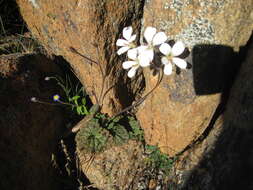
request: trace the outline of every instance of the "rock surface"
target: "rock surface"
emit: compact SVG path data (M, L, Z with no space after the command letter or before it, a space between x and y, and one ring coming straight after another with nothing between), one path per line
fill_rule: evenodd
M235 0L224 0L220 1L214 0L150 0L146 2L144 9L144 20L143 31L146 26L153 26L167 34L169 39L182 40L191 51L191 57L188 61L192 64L192 68L170 76L166 76L159 87L140 109L137 115L145 132L145 138L149 144L158 145L165 152L172 156L180 152L188 145L199 137L208 125L216 108L220 101L221 92L228 85L227 81L233 73L231 69L235 55L232 51L237 51L239 47L246 44L251 34L253 26L253 5L252 0L239 1ZM149 71L145 71L146 93L156 84L156 78L149 74Z
M126 143L120 146L113 145L109 147L104 151L100 153L94 154L84 154L84 151L79 151L80 161L81 166L86 175L94 186L100 189L107 190L113 190L137 189L136 184L137 186L136 180L142 171L144 167L143 154L143 148L141 143L131 140Z
M39 40L44 44L48 51L58 55L62 55L69 62L81 81L89 92L94 91L97 96L100 94L102 79L99 67L95 64L90 64L80 56L70 51L71 46L79 52L95 60L99 61L108 72L112 71L107 78L106 87L116 83L116 86L105 99L103 112L114 113L131 103L142 89L139 82L126 86L126 76L116 55L115 43L124 26L133 25L135 32L146 26L151 25L166 32L171 39L182 40L191 50L191 59L192 68L165 78L159 88L144 103L138 113L138 117L144 130L147 143L158 146L165 152L172 156L180 152L203 132L207 126L220 100L220 93L227 84L227 79L231 72L225 72L234 57L233 49L235 51L246 43L252 30L252 0L239 1L235 0L202 0L153 0L143 1L127 0L123 3L117 0L104 1L98 0L70 1L63 3L59 0L31 1L18 0L21 12L30 29ZM148 92L157 81L145 71L145 91ZM142 18L145 23L141 26ZM95 52L99 49L99 55Z
M239 1L235 0L161 0L148 0L145 5L144 14L144 25L151 25L155 26L161 30L163 30L169 35L170 39L181 40L190 48L192 48L198 44L212 44L230 46L236 51L238 51L240 47L246 44L252 32L253 23L252 0Z
M253 42L248 52L246 61L243 63L235 82L231 90L230 96L224 114L219 117L210 133L202 143L196 145L189 151L182 155L175 168L173 179L175 179L176 189L199 189L204 190L227 189L253 189L252 176L253 163L252 160L253 154L252 150L253 136L253 117L252 119L253 111L253 79L252 75L253 71Z
M125 0L124 3L117 0L96 0L92 1L88 0L79 0L62 2L62 0L28 1L23 0L17 0L21 13L29 28L37 39L44 44L47 50L54 54L63 56L68 61L89 94L93 94L92 90L98 98L102 87L102 77L99 66L90 62L78 55L70 51L71 46L77 50L77 51L91 59L100 63L103 69L108 76L105 82L106 89L116 83L116 88L113 88L105 99L103 108L104 112L111 113L115 113L123 107L132 103L131 91L124 85L126 81L126 76L121 68L121 64L118 60L117 51L115 44L124 27L132 24L135 29L140 29L140 25L143 5L143 0L139 1L133 0ZM138 91L139 86L137 84L134 91ZM121 96L128 93L129 97ZM95 99L93 95L92 99L95 104Z
M63 130L62 127L64 126L63 113L58 107L40 104L31 102L31 97L36 96L44 100L50 98L55 92L55 84L44 81L44 77L48 74L59 74L59 71L52 62L44 56L40 55L33 55L12 54L8 55L2 55L0 58L0 112L1 110L0 123L0 187L1 190L16 190L25 189L29 190L34 189L40 190L44 189L53 190L60 188L59 183L56 179L56 174L54 169L51 164L51 156L57 143L59 136Z

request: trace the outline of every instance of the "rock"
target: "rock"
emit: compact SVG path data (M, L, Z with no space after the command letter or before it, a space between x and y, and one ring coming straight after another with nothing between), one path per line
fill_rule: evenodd
M224 114L219 117L210 133L203 142L197 144L191 149L183 154L175 167L173 179L175 179L176 189L199 189L203 190L222 189L252 189L253 185L252 180L253 173L252 175L253 164L252 160L253 154L252 149L253 137L252 139L253 130L252 126L253 120L252 116L253 114L253 79L252 75L253 71L253 43L247 52L247 58L243 63L235 82L231 90L230 96Z
M227 71L235 57L234 51L246 43L252 30L252 0L239 1L235 0L211 0L207 1L187 0L153 0L143 1L125 0L124 4L116 0L105 1L97 0L71 1L63 3L59 0L29 1L17 0L22 15L31 31L44 45L48 51L58 55L62 55L71 65L80 80L90 94L94 93L99 96L102 85L102 77L97 64L93 64L70 50L71 47L90 58L99 62L108 71L109 75L105 80L106 87L117 84L105 98L103 111L112 114L132 103L142 91L142 77L135 83L127 83L125 72L121 69L121 62L116 55L115 43L124 27L132 25L137 33L141 30L141 21L143 17L144 24L142 28L151 25L166 32L170 39L182 40L191 51L191 60L192 68L164 78L158 89L143 104L137 114L145 133L147 143L159 146L165 152L172 156L180 152L200 136L208 125L220 100L220 94L228 84L228 80L232 74L232 70ZM156 78L144 71L145 79L145 94L156 84ZM99 55L95 53L98 48ZM95 103L95 97L91 98Z
M85 151L79 151L79 155L80 163L82 170L88 178L93 185L97 188L105 190L114 190L137 189L135 180L138 178L145 165L143 159L143 148L140 142L131 140L119 146L113 145L109 145L103 152L94 154L90 153L85 153Z
M49 189L55 190L60 188L59 182L55 180L56 174L54 169L51 164L51 156L56 146L59 136L63 130L62 128L64 125L63 113L59 107L35 103L30 100L33 96L43 99L51 99L52 95L57 92L54 84L44 81L44 77L48 74L59 74L59 69L53 64L51 60L41 55L33 55L11 54L0 56L0 109L1 113L0 120L0 179L0 189L5 190L36 189L40 190Z
M205 189L213 189L211 188L213 184L211 186L212 177L210 173L207 169L200 166L199 165L202 161L204 157L208 158L212 153L212 152L215 148L217 140L221 134L222 132L223 123L222 114L216 121L214 126L212 126L212 129L206 138L202 141L200 141L195 144L189 149L179 156L179 158L174 165L174 167L172 170L170 177L172 179L171 182L174 186L174 188L179 189L190 188L199 189L196 187L203 187L203 183L209 187ZM191 183L192 176L192 172L194 171L200 173L206 177L198 177L197 181L199 182L194 184L193 185L193 180ZM213 165L214 169L218 166ZM201 184L198 180L202 180ZM218 153L221 154L223 153Z
M144 9L144 20L143 31L146 26L153 26L167 34L169 39L180 40L184 42L191 52L189 62L192 66L192 68L164 77L162 82L159 87L145 102L139 110L137 115L145 132L145 138L149 144L157 145L165 152L173 156L181 151L199 137L208 125L219 102L221 97L221 93L229 84L229 80L233 75L233 63L236 56L233 51L238 51L239 47L245 45L249 38L252 31L253 23L253 7L252 0L241 1L233 0L224 0L220 1L214 0L207 1L187 0L151 0L146 2ZM156 77L153 77L146 69L145 74L146 94L156 83Z
M242 2L235 0L207 0L209 1L201 0L150 0L145 4L144 13L144 26L151 25L156 27L164 31L168 34L170 39L181 40L185 43L187 47L192 48L198 44L212 44L230 46L236 51L238 51L240 47L246 44L251 34L253 25L253 16L252 7L253 5L251 0L246 0Z
M71 46L79 52L87 57L100 63L103 69L106 70L105 74L108 75L105 82L106 89L116 83L116 88L113 88L106 97L103 105L103 111L111 114L116 112L123 107L132 103L133 97L130 90L126 88L126 76L121 68L121 62L119 62L119 58L116 54L117 50L115 44L124 26L133 25L135 29L140 29L143 3L145 1L125 0L123 4L117 0L104 1L98 0L91 1L89 0L83 0L69 1L64 3L60 0L33 1L29 1L17 0L21 13L29 28L37 39L43 43L44 47L50 52L54 54L63 56L69 62L82 84L86 87L86 91L90 94L94 94L98 97L101 91L103 78L101 74L99 66L91 63L82 57L70 51ZM132 91L139 91L138 82ZM129 97L122 96L122 94L129 94ZM92 98L93 102L96 102L93 95Z

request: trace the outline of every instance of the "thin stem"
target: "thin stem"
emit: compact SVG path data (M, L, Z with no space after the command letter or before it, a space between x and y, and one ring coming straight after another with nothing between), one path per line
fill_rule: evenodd
M57 102L61 103L59 104L67 105L71 106L78 107L78 106L70 103L64 102L60 100L57 100Z
M93 90L91 92L92 94L95 98L96 104L100 105L99 104L99 101L96 95Z
M156 85L144 96L135 103L132 105L127 107L116 114L111 118L114 118L124 113L125 112L129 111L131 109L138 106L152 93L153 93L154 90L158 87L162 80L163 76L163 71L161 75L161 71L159 71L158 75L158 79Z
M34 100L31 100L32 102L37 103L49 105L56 106L62 105L66 105L70 106L79 107L77 105L65 102L64 102L60 100L55 101L59 103L52 103L41 101L37 99Z
M102 87L100 92L98 104L102 106L103 102L103 94L105 86L105 80L107 76L106 76L101 64L100 63L98 64L102 77ZM99 57L99 52L98 47L96 48L97 54Z
M114 86L116 86L116 84L114 84L110 86L105 92L102 98L101 103L103 103L103 102L105 98L105 97Z
M96 100L99 105L100 103L101 105L102 98L103 100L103 95L102 95L104 91L105 86L105 82L106 76L100 63L99 63L95 61L94 61L86 56L77 51L75 48L71 47L70 46L70 50L74 53L84 58L92 63L94 63L98 65L102 76L102 86L98 100L96 96ZM98 48L97 46L96 51L97 49L97 55L99 55Z
M60 105L62 104L56 103L50 103L38 100L38 99L35 100L31 102L43 104L55 106Z
M104 77L102 73L102 86L99 97L98 102L99 105L102 105L102 100L103 94L102 96L104 89L105 85L105 81L106 77L105 76Z
M106 96L112 88L116 86L118 83L119 82L116 82L108 88L105 92L103 96L102 101L103 102ZM138 74L135 78L137 79L141 74L142 73ZM136 80L130 80L129 79L130 83ZM125 83L128 84L128 83L129 82Z
M71 47L68 49L72 50L70 51L84 58L92 63L94 63L98 65L98 62L95 61L82 54L75 49L76 48Z
M106 78L106 76L102 67L101 64L97 63L98 65L103 78ZM97 54L99 57L99 52L98 47L96 47Z

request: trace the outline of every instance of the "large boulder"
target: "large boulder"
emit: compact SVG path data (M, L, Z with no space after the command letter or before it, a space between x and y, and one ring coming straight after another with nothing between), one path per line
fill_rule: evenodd
M236 55L232 52L238 50L240 46L245 45L250 37L253 25L253 5L252 0L239 1L235 0L222 0L224 1L212 0L208 1L204 0L152 0L146 2L143 16L144 22L143 29L147 26L153 26L162 31L166 32L170 39L183 41L191 51L189 62L193 68L165 77L159 87L151 97L149 97L139 110L137 115L145 132L145 138L149 144L159 145L163 151L172 156L180 152L188 145L195 141L201 135L208 125L221 99L221 93L229 84L229 78L233 78L233 63ZM156 83L156 78L148 71L144 71L146 87L145 91L148 92Z
M171 39L182 40L191 51L191 59L192 68L177 74L164 78L158 89L143 104L137 114L145 133L145 138L148 143L158 145L165 152L172 156L178 153L200 136L208 125L216 108L220 101L222 89L227 85L227 78L233 72L225 72L234 56L233 50L237 50L246 43L249 38L252 28L252 0L239 1L235 0L225 0L221 1L215 0L206 1L198 0L153 0L147 1L125 0L124 3L116 0L104 1L99 0L67 1L63 3L59 0L29 1L17 0L22 14L29 28L33 33L44 45L48 51L58 55L62 55L71 65L81 82L85 85L88 92L93 92L99 97L102 84L102 77L97 64L93 64L70 50L71 47L92 59L98 61L107 72L106 87L117 84L104 100L103 112L114 113L126 106L131 104L137 94L142 91L140 82L127 84L126 76L116 55L115 43L124 26L132 25L138 34L142 27L151 25L167 33ZM156 84L156 78L152 76L150 72L144 71L146 88L146 93ZM143 18L144 25L140 26ZM96 98L92 97L94 103Z
M248 51L246 60L244 61L233 86L227 103L225 112L218 118L213 127L202 142L194 145L193 148L183 154L178 161L174 169L173 179L177 189L199 189L203 190L222 189L252 189L253 185L252 181L253 157L252 147L253 139L253 116L253 79L252 75L253 71L253 42Z
M98 0L67 1L57 0L31 1L17 0L21 13L29 28L37 39L41 42L48 51L54 54L63 56L68 61L81 82L86 87L86 91L91 95L94 94L99 98L103 80L102 74L98 65L90 62L86 59L75 53L70 50L71 47L80 53L95 61L99 62L105 71L105 75L108 75L105 81L105 89L116 83L116 87L111 90L103 103L103 111L109 113L115 113L124 106L131 104L131 98L122 97L122 94L127 94L130 92L124 84L126 77L122 72L121 65L118 61L117 51L115 44L117 39L121 33L123 28L128 25L133 25L135 28L140 30L140 26L142 13L143 1L127 0L123 3L117 0L104 1ZM95 97L91 96L94 103L95 103Z

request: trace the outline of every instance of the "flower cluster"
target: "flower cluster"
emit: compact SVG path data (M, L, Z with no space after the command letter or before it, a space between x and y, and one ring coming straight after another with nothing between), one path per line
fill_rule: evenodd
M128 77L134 77L138 68L143 67L147 67L151 65L154 59L156 53L162 53L161 62L164 66L164 71L163 69L165 75L170 75L172 72L173 63L177 66L182 69L186 69L187 65L185 60L178 57L184 52L185 48L184 44L180 41L176 42L172 47L166 42L168 38L164 32L157 32L156 28L152 27L147 27L144 32L144 38L147 43L137 46L134 42L136 38L136 34L133 34L133 30L131 26L123 28L123 39L118 39L116 43L120 48L117 52L118 55L123 55L121 54L127 53L128 61L123 62L122 67L128 71Z

